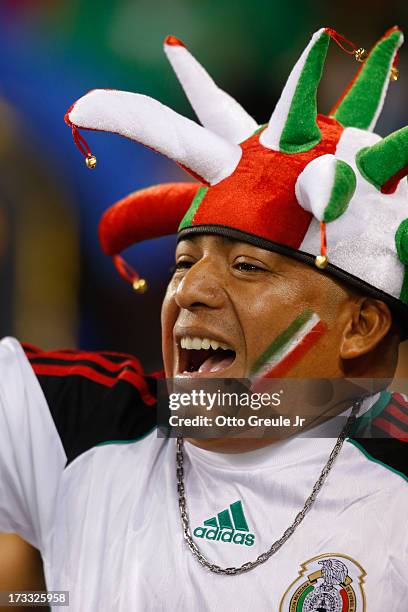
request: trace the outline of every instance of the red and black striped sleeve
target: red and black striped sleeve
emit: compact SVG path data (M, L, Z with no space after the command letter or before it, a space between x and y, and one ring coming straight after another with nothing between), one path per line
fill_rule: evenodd
M388 402L382 410L372 421L370 427L370 433L369 437L357 437L355 438L359 443L373 459L386 465L399 472L408 478L408 402L407 397L400 393L393 392L391 395Z
M138 439L154 428L157 420L156 405L157 378L163 374L161 372L146 376L138 359L132 355L110 352L90 352L69 350L51 351L44 351L28 344L22 344L23 348L41 387L65 451L68 463L97 444L113 440L125 441Z
M400 393L395 392L392 393L389 401L384 409L373 421L372 425L377 435L382 437L393 438L406 443L408 442L408 402L406 397Z

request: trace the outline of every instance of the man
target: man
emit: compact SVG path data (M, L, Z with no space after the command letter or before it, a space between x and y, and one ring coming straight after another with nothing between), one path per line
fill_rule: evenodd
M328 412L330 397L309 425L309 437L188 440L159 439L155 431L157 374L145 376L136 358L108 353L43 352L6 338L1 344L2 375L1 432L7 432L1 448L0 529L18 532L42 551L48 589L69 590L72 610L228 610L269 609L302 612L313 610L404 610L407 593L407 537L403 525L407 500L405 451L407 402L403 395L384 392L362 399L341 398L330 410L343 414L356 433L366 424L383 439L358 439L346 428L329 437L320 417ZM201 182L148 188L121 201L105 214L100 230L102 247L113 259L120 273L139 291L146 285L118 254L135 241L180 230L175 268L162 308L163 357L166 377L187 380L205 378L356 378L391 379L395 370L399 340L406 335L407 185L401 179L407 171L405 130L382 140L368 131L375 124L402 36L397 28L386 33L366 59L359 74L330 117L316 116L316 91L330 38L340 39L334 31L327 29L317 31L292 72L268 126L259 128L238 104L216 87L178 39L170 37L165 48L205 128L186 120L149 98L123 92L95 90L77 102L65 116L90 168L97 163L77 128L119 132L172 157Z

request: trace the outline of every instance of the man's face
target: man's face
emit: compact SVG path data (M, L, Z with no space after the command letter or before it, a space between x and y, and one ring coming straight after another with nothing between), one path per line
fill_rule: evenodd
M332 279L309 266L287 257L241 242L214 235L201 235L180 241L176 250L176 269L168 286L162 309L162 343L166 377L241 378L247 377L257 360L278 336L288 328L307 309L315 312L326 327L326 333L292 367L288 375L295 377L341 377L339 347L343 312L351 294Z

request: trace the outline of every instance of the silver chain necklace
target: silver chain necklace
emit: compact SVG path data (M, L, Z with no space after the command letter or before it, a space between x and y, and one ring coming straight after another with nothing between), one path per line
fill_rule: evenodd
M217 574L234 575L246 572L264 563L283 546L303 520L305 516L312 506L330 471L342 447L344 441L353 426L362 403L362 397L353 404L352 411L331 452L327 461L314 485L311 493L305 502L303 507L294 520L279 539L274 542L268 550L260 555L253 561L249 561L238 567L231 567L223 568L210 562L202 553L192 538L186 504L184 477L183 437L176 438L176 466L178 497L180 515L183 529L183 535L190 550L200 563L211 571Z

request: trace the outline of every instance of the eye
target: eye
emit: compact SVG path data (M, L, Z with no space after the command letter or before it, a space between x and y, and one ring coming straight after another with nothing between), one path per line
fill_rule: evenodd
M239 261L234 264L234 269L244 272L262 272L267 271L263 267L244 261Z
M186 260L181 260L177 262L176 262L174 266L170 269L172 275L179 270L188 269L193 265L193 262Z

